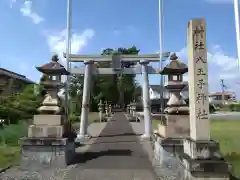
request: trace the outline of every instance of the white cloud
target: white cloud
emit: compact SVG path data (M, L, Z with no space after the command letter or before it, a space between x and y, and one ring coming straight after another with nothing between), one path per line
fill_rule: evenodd
M220 4L232 4L233 2L233 0L204 0L209 3Z
M207 55L208 57L208 65L209 85L210 91L220 91L220 79L224 79L228 88L228 91L233 90L237 92L239 87L235 86L238 81L239 75L237 59L233 57L226 55L226 53L222 51L221 47L218 45L216 45L211 48L210 53L209 51ZM179 57L183 62L187 63L187 50L188 49L184 48L177 52L177 54ZM184 80L188 79L188 75L184 75Z
M32 1L28 0L26 0L22 5L21 9L20 7L20 12L21 12L23 16L29 17L33 22L34 24L38 24L42 22L43 20L44 22L44 18L37 13L33 11L32 6ZM16 0L12 0L13 3L17 1Z
M232 79L236 77L236 73L238 68L237 60L235 57L231 57L227 55L224 53L219 45L214 45L212 49L212 51L207 53L209 66L209 73L213 73L216 74L217 72L220 77L221 75L221 78ZM188 49L184 48L177 52L178 56L186 62L187 60L187 50ZM214 68L216 69L211 69ZM217 71L215 70L218 69Z
M54 33L50 35L47 35L47 42L51 52L56 53L60 56L61 61L65 64L64 58L62 58L63 52L66 52L67 36L67 31L66 29L62 30L62 31ZM73 33L72 35L71 42L71 53L74 54L75 54L82 50L81 49L87 45L89 39L91 39L94 35L95 34L94 30L90 29L85 29L81 34L77 33Z

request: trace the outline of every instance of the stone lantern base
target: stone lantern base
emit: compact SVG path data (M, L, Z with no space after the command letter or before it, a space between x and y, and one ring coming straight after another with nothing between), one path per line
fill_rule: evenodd
M34 116L33 125L30 125L28 129L28 137L21 138L19 141L21 148L21 162L20 164L22 169L28 170L29 168L37 170L37 169L50 168L64 168L71 162L74 157L75 153L75 141L74 143L75 136L71 129L66 122L63 115L46 115L43 114Z
M46 168L66 168L67 165L71 162L74 157L75 153L75 144L74 142L70 142L67 138L30 138L26 137L20 139L19 143L21 147L21 160L20 165L21 169L25 170L32 169L36 170Z
M189 115L166 115L162 118L161 119L161 123L159 124L158 125L157 133L162 137L167 138L185 138L189 136Z

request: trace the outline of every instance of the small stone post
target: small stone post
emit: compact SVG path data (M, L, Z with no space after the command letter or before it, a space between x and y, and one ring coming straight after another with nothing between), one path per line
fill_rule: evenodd
M189 98L190 106L189 104L190 112L190 138L186 138L184 141L184 151L185 155L183 161L185 165L186 169L185 176L186 179L213 179L224 180L229 179L229 174L228 165L223 159L219 151L219 147L218 143L210 139L210 128L209 109L208 86L208 64L207 59L206 36L206 27L204 19L192 19L188 24L188 51L189 73Z
M136 103L137 102L133 101L132 106L132 115L135 119L136 117Z
M130 116L132 116L133 113L132 102L130 102L129 107L130 108L129 111Z
M140 63L142 67L143 85L142 92L143 90L142 96L143 94L143 101L144 115L145 131L143 135L141 137L145 139L149 139L150 141L152 134L152 130L151 113L150 99L149 90L149 82L148 71L148 67L149 61L145 60L141 60Z
M127 114L131 113L130 112L130 108L129 104L127 104L126 111Z
M104 106L102 102L102 101L101 99L98 105L99 113L99 117L101 123L103 120L103 110Z
M111 117L112 113L112 105L110 103L108 109L109 107L109 114Z
M105 101L105 111L106 117L109 117L109 112L108 109L109 111L108 107L109 109L107 101Z

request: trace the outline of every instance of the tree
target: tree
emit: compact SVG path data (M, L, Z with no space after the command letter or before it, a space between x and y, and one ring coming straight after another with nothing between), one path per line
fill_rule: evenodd
M71 114L75 114L79 115L80 114L81 106L82 96L84 80L84 75L71 75L70 78L69 94L70 98L70 112Z
M136 95L137 95L136 91L139 89L139 85L135 82L135 75L127 75L123 74L115 75L117 74L112 75L108 75L100 74L102 75L93 75L92 80L91 92L90 103L90 108L93 112L97 110L99 101L101 100L110 102L114 104L119 103L123 105L128 103L133 100ZM79 103L78 106L72 107L74 112L72 113L77 113L81 108L81 104L82 96L84 81L84 75L71 75L69 91L72 101ZM107 48L102 51L102 55L129 54L138 54L139 50L134 46L130 48L121 48L115 49ZM101 62L96 64L97 68L109 68L111 64L105 62ZM128 68L132 67L136 63L128 62L123 62L121 67Z
M23 92L19 93L13 94L10 96L2 96L0 97L1 101L0 108L0 114L1 118L7 119L9 123L17 123L19 120L31 118L36 112L37 108L39 107L42 100L42 97L37 95L35 92L35 85L29 85L27 86L26 86Z

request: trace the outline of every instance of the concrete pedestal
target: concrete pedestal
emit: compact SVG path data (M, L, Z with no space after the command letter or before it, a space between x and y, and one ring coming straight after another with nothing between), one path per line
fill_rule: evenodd
M21 162L20 164L22 169L25 170L33 169L36 170L46 168L66 168L67 165L73 160L75 153L75 145L74 141L70 141L66 138L32 138L24 137L19 140L19 141L21 148Z
M222 157L220 152L218 143L214 141L210 140L211 141L206 141L200 140L196 141L192 139L188 138L183 141L184 147L183 164L185 167L185 178L188 179L195 180L209 179L228 180L229 178L229 165Z
M181 158L180 158L183 153L183 139L179 138L165 138L155 134L154 139L154 143L153 147L154 149L154 153L153 166L158 176L163 179L176 179L183 180L184 174L184 168L182 165Z

